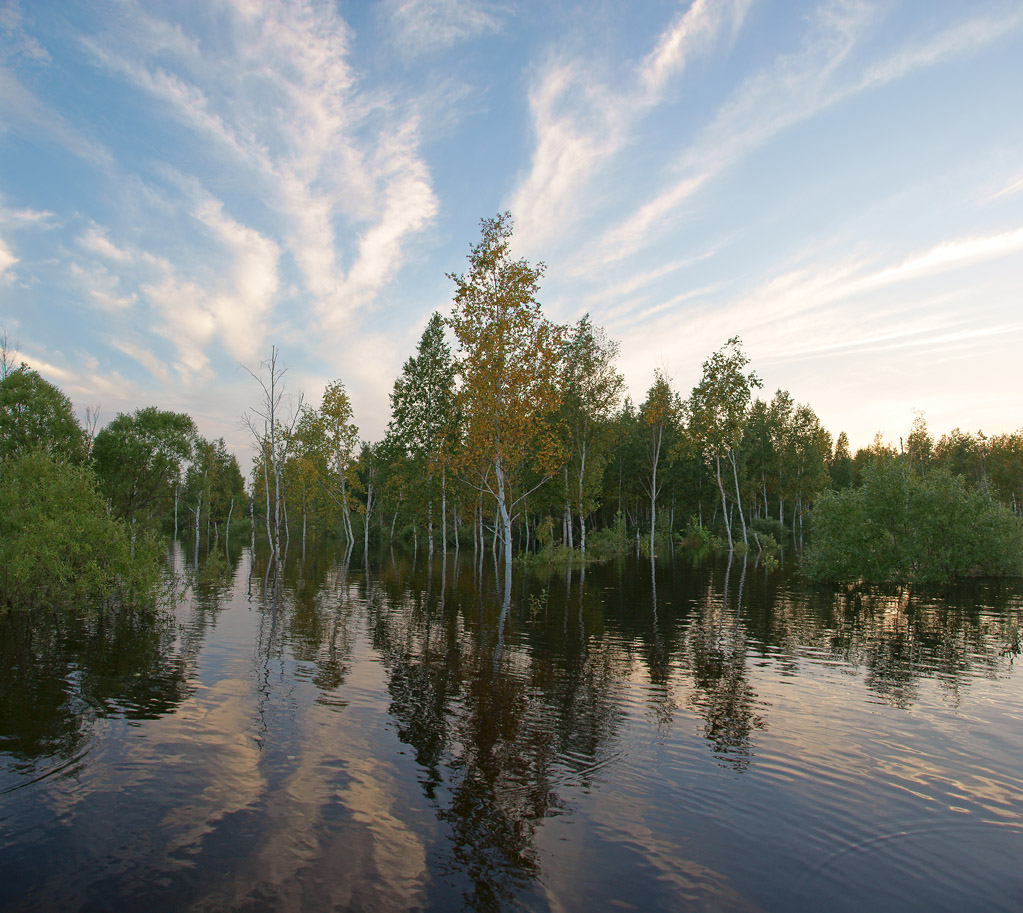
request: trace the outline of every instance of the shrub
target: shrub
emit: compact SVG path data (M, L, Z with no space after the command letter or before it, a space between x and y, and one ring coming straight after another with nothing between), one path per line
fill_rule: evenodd
M765 535L772 537L776 545L787 540L789 536L789 532L783 523L776 519L768 517L754 517L749 525L758 533L763 544ZM768 547L764 545L765 550Z
M587 535L587 556L599 560L605 560L625 554L628 548L624 515L619 510L615 516L613 526L591 532Z
M925 477L894 459L864 467L862 487L826 492L811 512L811 538L802 569L812 580L840 582L944 583L973 574L997 576L1023 574L1023 523L981 488L975 487L945 470L933 470Z
M66 604L88 598L133 605L152 601L159 579L159 542L149 533L134 537L126 523L110 517L91 469L54 458L48 453L38 448L0 462L0 601L5 607L30 608L40 605Z
M684 532L677 537L680 544L686 548L697 550L722 547L723 541L706 527L700 526L697 518L692 516Z

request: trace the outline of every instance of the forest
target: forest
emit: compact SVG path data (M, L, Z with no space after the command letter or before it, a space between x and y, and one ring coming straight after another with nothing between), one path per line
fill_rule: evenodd
M150 599L157 584L161 542L168 535L187 540L192 558L246 539L276 558L314 538L335 538L347 555L388 544L435 553L463 550L502 561L509 576L514 562L587 562L635 551L652 557L677 547L773 555L779 548L795 548L811 581L943 583L967 575L1019 575L1023 567L1023 431L994 436L953 430L935 440L920 413L897 448L880 438L852 454L845 432L832 437L809 404L796 403L784 389L767 397L737 335L706 357L699 382L685 395L659 369L641 402L632 402L616 364L619 345L586 316L566 327L548 321L537 298L545 267L511 257L512 218L506 213L483 221L464 274L450 274L454 290L451 314L433 313L390 393L391 417L382 441L363 441L342 379L328 384L317 406L289 387L285 361L276 347L252 375L254 404L244 416L255 454L247 486L239 462L222 440L205 440L189 416L149 406L118 416L97 432L94 413L80 423L67 396L26 364L17 365L4 345L0 401L0 601L10 607L90 597L129 603Z

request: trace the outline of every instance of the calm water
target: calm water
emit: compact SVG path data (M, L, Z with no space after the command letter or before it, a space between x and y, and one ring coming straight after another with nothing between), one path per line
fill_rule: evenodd
M290 562L278 604L263 599L263 568L246 553L202 567L177 607L156 618L111 615L86 622L61 614L0 617L0 908L7 910L453 910L1018 911L1023 909L1023 590L982 584L933 598L890 595L860 600L804 587L788 568L771 573L740 560L635 562L516 578L508 602L489 562L477 572L470 556L431 564L387 554L367 572L323 551Z

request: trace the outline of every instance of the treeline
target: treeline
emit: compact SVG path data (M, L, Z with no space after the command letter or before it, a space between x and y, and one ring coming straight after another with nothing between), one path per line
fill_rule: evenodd
M946 471L1019 517L1023 479L1023 432L991 438L954 431L934 442L921 415L898 450L879 439L852 455L845 432L833 439L812 409L780 389L769 399L758 396L762 383L735 336L705 360L698 384L685 396L660 370L640 404L628 399L616 361L619 346L587 317L568 327L547 321L536 298L543 267L510 258L511 223L507 214L482 222L482 239L470 250L468 273L451 275L456 290L451 315L433 314L391 391L391 419L382 442L362 443L342 381L330 384L319 407L295 406L282 413L284 376L275 351L258 378L265 396L248 419L260 454L254 466L254 487L271 543L311 528L339 530L352 548L357 540L404 541L413 548L494 550L510 565L512 552L528 554L556 548L569 555L601 557L633 547L652 554L679 535L691 543L760 550L804 537L810 511L826 493L861 487L872 466L892 460L913 477Z
M111 522L132 556L155 530L186 537L195 557L243 531L269 545L271 556L282 557L294 538L333 536L368 553L372 543L403 542L414 549L500 554L509 569L513 553L585 561L635 549L651 555L677 542L759 551L806 538L816 505L819 529L828 531L840 568L819 549L808 565L820 579L849 579L872 566L878 579L931 578L924 568L939 538L904 534L895 527L916 522L910 510L898 522L837 493L891 492L872 467L894 467L903 479L902 504L926 489L933 504L965 502L942 480L955 479L975 516L983 503L1003 512L984 521L1007 541L1020 538L1018 518L1023 511L1023 432L992 437L955 431L934 441L920 415L897 449L880 439L852 455L845 433L833 439L809 404L798 404L782 389L767 399L737 336L706 358L698 384L684 394L659 370L641 402L631 401L617 366L618 344L586 317L566 327L545 318L536 295L545 268L510 256L511 221L507 214L482 222L482 238L469 251L467 273L453 274L454 304L447 318L435 312L390 392L391 416L383 441L362 441L344 384L334 380L314 407L286 389L286 371L276 348L254 376L259 400L245 416L256 454L247 491L236 459L221 440L203 440L189 416L151 407L118 416L94 436L79 425L66 397L27 366L14 369L5 355L0 394L0 448L5 498L23 497L12 485L21 459L47 461L53 473L77 474L85 498ZM29 584L13 582L9 517L3 534L5 594ZM1010 547L996 565L969 559L966 570L1019 571ZM46 539L28 504L20 535ZM865 518L856 543L839 541L838 530L856 528L853 515ZM892 571L870 555L914 554ZM975 540L968 548L951 539L961 555L982 553ZM921 553L904 547L907 541L932 541Z
M224 441L203 440L189 416L151 407L119 415L95 435L78 423L69 398L25 363L15 368L5 346L0 379L0 606L29 607L87 600L130 605L150 604L156 593L163 550L160 533L178 535L179 519L194 537L196 558L201 540L207 550L224 536L225 542L233 509L249 504L237 459L228 453Z

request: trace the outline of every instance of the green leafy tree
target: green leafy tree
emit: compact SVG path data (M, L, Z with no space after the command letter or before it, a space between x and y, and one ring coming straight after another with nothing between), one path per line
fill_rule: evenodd
M992 492L1011 508L1016 515L1023 513L1023 430L1012 433L995 436L987 440L987 472Z
M121 413L95 436L92 452L92 459L104 493L108 498L116 515L130 521L153 516L172 503L173 487L180 482L182 465L192 457L196 434L193 420L184 414L147 407L130 414Z
M1023 571L1023 522L987 492L940 467L924 475L903 460L885 459L866 464L861 486L824 493L811 513L812 538L802 566L810 579L839 582L943 584L973 574L1019 576Z
M544 417L556 411L561 401L557 381L563 331L543 318L536 296L544 267L511 258L509 245L512 234L511 214L505 213L481 222L482 238L469 252L469 273L449 276L455 283L454 309L449 322L460 345L458 369L461 380L458 403L464 422L463 463L467 480L493 500L503 535L506 570L509 581L512 561L512 518L517 504L530 493L516 482L529 459L542 481L548 478L562 465L559 442Z
M932 458L934 446L933 440L929 432L922 412L916 411L911 430L905 442L905 454L912 466L923 474L925 474Z
M580 522L580 551L586 555L586 519L593 507L602 477L612 433L611 421L620 404L624 388L624 378L615 367L619 344L605 336L603 329L592 325L589 315L584 315L572 330L566 342L561 382L565 422L570 440L570 451L575 465L577 480L577 506Z
M323 449L326 459L327 474L324 486L340 509L345 534L350 550L354 545L354 535L350 513L356 507L355 490L358 486L356 449L359 444L359 431L355 424L353 407L343 384L339 379L327 385L318 412L323 438Z
M748 542L745 518L742 506L739 479L740 447L753 390L761 386L761 381L755 372L744 370L750 361L742 349L738 336L730 338L723 347L703 363L703 375L700 382L693 390L689 403L691 426L701 442L706 453L713 459L720 493L729 548L733 549L733 539L721 469L722 458L731 464L738 513L742 527L744 542Z
M236 458L228 452L223 437L211 442L200 437L196 439L192 460L186 471L183 488L185 501L193 512L195 526L196 546L198 546L200 528L205 529L209 549L212 529L218 537L222 527L226 531L235 509L235 505L244 499L244 481Z
M657 500L663 486L663 473L659 480L658 472L664 457L672 452L675 447L679 421L680 404L666 377L657 368L654 378L654 382L639 410L639 426L642 430L646 452L646 486L650 507L650 556L654 556L657 515Z
M85 461L87 451L85 437L74 414L72 405L67 396L23 363L19 368L8 371L0 382L0 457L14 455L40 446L57 457L77 462Z
M837 490L847 488L853 483L853 461L850 450L848 437L845 431L841 431L836 439L834 452L829 464L829 471L831 479L831 486Z
M444 337L445 324L440 314L435 312L431 317L419 342L416 355L405 362L401 376L395 380L391 396L391 418L386 435L419 473L421 484L416 489L427 508L430 552L433 552L433 506L438 495L441 502L442 532L442 548L447 550L447 468L455 440L455 360ZM440 492L436 490L439 476Z

